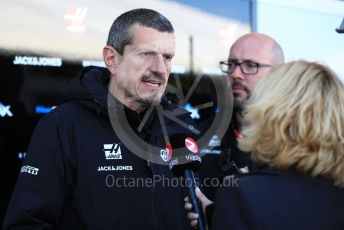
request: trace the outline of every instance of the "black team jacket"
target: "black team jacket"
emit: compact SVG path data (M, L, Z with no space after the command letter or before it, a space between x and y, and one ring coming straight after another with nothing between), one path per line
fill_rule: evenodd
M154 164L133 154L111 126L108 111L109 106L107 85L109 80L109 73L105 68L94 67L84 69L66 88L65 93L67 97L67 101L40 120L35 130L13 194L5 218L4 229L88 229L92 230L101 229L189 229L190 225L186 218L183 199L186 195L177 183L169 183L173 177L167 165ZM131 129L141 138L150 144L164 149L165 143L159 119L156 110L150 115L143 128L139 132L137 128L141 123L143 116L130 110L118 102L115 108L124 111ZM191 131L168 119L164 120L169 135L187 132ZM161 104L164 110L173 111L178 107L163 97ZM182 112L179 118L188 124L192 122L188 114ZM150 152L149 144L145 151Z

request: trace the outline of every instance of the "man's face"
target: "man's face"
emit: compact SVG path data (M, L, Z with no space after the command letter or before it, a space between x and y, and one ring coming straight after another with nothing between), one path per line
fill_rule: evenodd
M271 42L262 38L258 38L253 36L248 36L242 38L235 42L231 48L228 60L233 60L240 63L247 61L263 64L272 64L272 51ZM232 73L228 73L228 77L230 81L232 87L234 102L234 109L242 109L245 103L251 95L253 90L259 81L270 71L271 67L264 67L258 68L258 72L256 74L252 75L242 73L238 65Z
M133 40L133 42L125 47L123 55L118 55L115 70L110 85L111 91L115 97L131 108L135 110L135 107L155 103L159 103L166 87L171 68L171 62L174 55L175 47L175 38L173 33L161 32L152 28L136 25L134 25L130 30Z

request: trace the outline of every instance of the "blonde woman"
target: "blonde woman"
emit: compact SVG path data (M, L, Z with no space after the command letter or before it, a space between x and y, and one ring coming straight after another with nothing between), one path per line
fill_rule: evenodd
M245 151L252 152L252 160L262 167L254 172L231 179L236 183L228 183L218 190L212 212L212 220L208 222L211 229L344 229L344 86L335 74L328 68L320 64L304 61L297 61L281 65L271 70L268 74L257 86L247 105L244 117L246 126L242 129L244 137L239 140L239 147ZM211 203L198 189L197 193L204 206ZM188 216L193 227L197 223L196 214L189 212ZM190 211L191 205L186 201L185 208Z

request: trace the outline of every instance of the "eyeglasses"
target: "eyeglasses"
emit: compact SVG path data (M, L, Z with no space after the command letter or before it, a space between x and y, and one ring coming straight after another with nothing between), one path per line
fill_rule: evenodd
M262 67L271 67L271 65L267 64L263 64L250 61L247 61L239 62L232 60L234 61L228 60L230 61L221 61L220 63L220 67L223 73L233 73L235 70L237 66L239 66L242 73L245 74L249 75L253 75L258 73L258 69Z

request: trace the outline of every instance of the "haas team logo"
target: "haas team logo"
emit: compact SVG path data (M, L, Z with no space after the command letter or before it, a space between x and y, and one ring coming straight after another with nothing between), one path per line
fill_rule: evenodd
M105 157L107 160L118 159L122 159L122 157L120 145L121 144L118 143L114 144L104 144L103 146L103 150L105 153Z
M161 149L160 151L160 155L161 157L165 162L170 160L172 156L172 149L171 144L166 144L166 148L165 149Z

